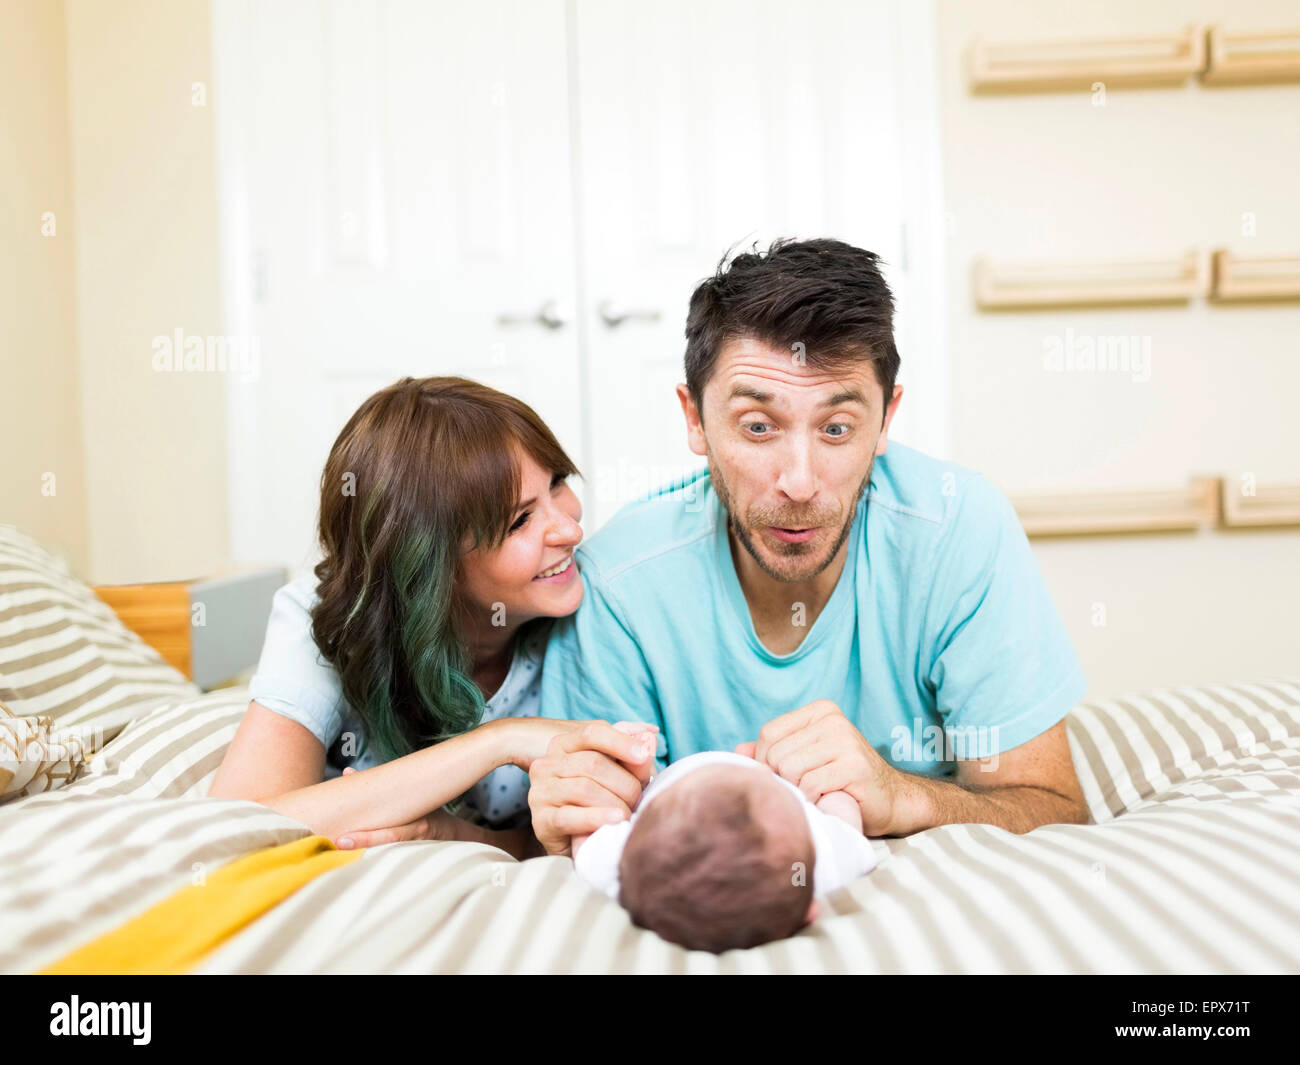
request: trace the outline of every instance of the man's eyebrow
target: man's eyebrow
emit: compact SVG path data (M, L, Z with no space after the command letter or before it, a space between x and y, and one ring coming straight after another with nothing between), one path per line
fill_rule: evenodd
M733 388L728 399L747 398L763 404L768 404L774 401L774 396L749 385L737 384ZM856 388L848 388L834 394L820 404L821 407L830 407L850 402L855 402L863 406L868 406L867 402L860 390Z
M733 388L728 399L747 398L763 404L771 403L775 397L771 394L763 392L752 386L737 383Z
M855 402L863 406L868 406L867 402L859 389L851 388L839 392L831 396L820 405L824 407L836 406L842 403L851 402Z

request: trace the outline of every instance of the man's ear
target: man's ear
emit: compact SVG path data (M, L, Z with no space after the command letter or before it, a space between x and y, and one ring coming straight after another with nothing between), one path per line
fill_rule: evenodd
M708 454L702 423L702 417L687 386L679 383L675 388L686 420L688 446L696 455L704 455Z
M887 406L881 432L878 438L875 453L877 457L884 454L887 448L889 428L900 404L903 393L903 387L895 385L890 403Z
M805 919L805 926L813 923L819 915L819 908L817 899L815 897L810 903L807 915Z

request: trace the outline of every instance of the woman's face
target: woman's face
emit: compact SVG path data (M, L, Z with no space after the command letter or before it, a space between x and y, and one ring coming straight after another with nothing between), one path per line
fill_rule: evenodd
M560 617L575 612L585 592L572 553L582 538L580 501L565 481L542 467L521 450L518 455L521 466L521 495L509 534L503 544L494 549L479 548L463 555L461 571L462 591L482 628L513 628L537 617Z

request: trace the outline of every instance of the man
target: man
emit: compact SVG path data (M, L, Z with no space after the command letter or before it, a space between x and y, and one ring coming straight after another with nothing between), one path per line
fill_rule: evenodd
M587 594L579 610L554 628L543 669L542 716L603 720L556 740L530 770L533 829L548 853L569 853L569 839L628 816L655 765L703 750L734 749L766 763L814 800L843 789L859 803L867 836L904 835L938 824L979 821L1022 833L1044 823L1088 821L1062 719L1086 691L1084 677L1011 505L982 475L895 444L887 450L889 427L901 401L891 295L873 254L834 240L783 241L725 264L692 295L686 329L685 384L678 387L691 449L707 458L707 472L625 508L576 553ZM657 752L639 735L603 723L641 721L658 726Z

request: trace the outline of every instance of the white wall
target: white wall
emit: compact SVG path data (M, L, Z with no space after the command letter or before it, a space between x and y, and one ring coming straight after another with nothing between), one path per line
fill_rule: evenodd
M977 35L990 41L1045 40L1174 31L1197 19L1243 29L1300 27L1300 8L1286 0L1242 0L1230 5L1202 0L1097 0L1056 4L1015 0L942 0L940 14L945 193L949 216L951 457L982 470L1011 494L1183 484L1191 474L1254 472L1260 480L1300 481L1300 422L1294 408L1300 389L1300 305L1206 306L988 314L973 308L969 265L978 254L1007 260L1100 259L1171 253L1196 245L1229 247L1244 253L1300 254L1300 206L1294 194L1300 166L1300 84L1233 88L1110 89L1100 109L1086 92L974 97L967 88L967 50ZM1035 541L1036 553L1082 658L1094 696L1152 685L1255 678L1300 670L1300 529L1292 530ZM1044 369L1045 344L1068 329L1078 334L1150 337L1150 380L1117 373L1052 373ZM1242 236L1242 212L1254 212L1258 235Z
M74 249L76 232L69 157L64 16L62 4L39 0L7 0L0 27L0 221L0 399L4 413L0 423L0 523L14 525L81 570L88 559L83 451L74 311Z
M1262 479L1300 480L1300 422L1293 413L1300 386L1300 305L983 315L972 306L968 269L974 256L1070 258L1172 251L1197 244L1289 253L1300 251L1300 209L1293 194L1300 167L1300 86L1113 90L1100 110L1083 93L974 98L966 87L965 52L975 35L1004 40L1169 30L1194 19L1222 19L1226 5L1205 0L1047 4L1009 0L941 0L939 10L943 177L949 217L949 452L1014 493L1182 483L1190 473L1252 471ZM0 318L0 381L10 414L0 425L0 521L13 521L68 556L95 581L161 579L221 568L226 559L224 383L202 374L155 375L150 363L152 337L178 326L196 335L220 332L211 98L207 109L192 107L191 84L210 81L208 4L203 0L170 3L69 1L64 4L10 0L0 35L0 93L27 102L0 114L0 151L23 165L0 170L0 290L15 296ZM1264 676L1299 669L1300 530L1035 541L1035 550L1098 695L1144 686ZM1046 373L1042 365L1044 339L1066 331L1151 337L1151 380ZM1244 0L1231 6L1230 26L1295 27L1300 13L1288 0ZM40 237L39 215L56 211L58 237ZM57 472L58 495L39 496L39 477ZM1255 212L1258 236L1241 236L1243 211Z
M220 570L227 562L224 382L216 373L155 373L153 338L175 334L206 336L221 334L212 100L194 107L193 83L211 84L208 0L112 0L67 0L68 87L76 217L76 303L90 542L86 577L99 584L195 578Z

